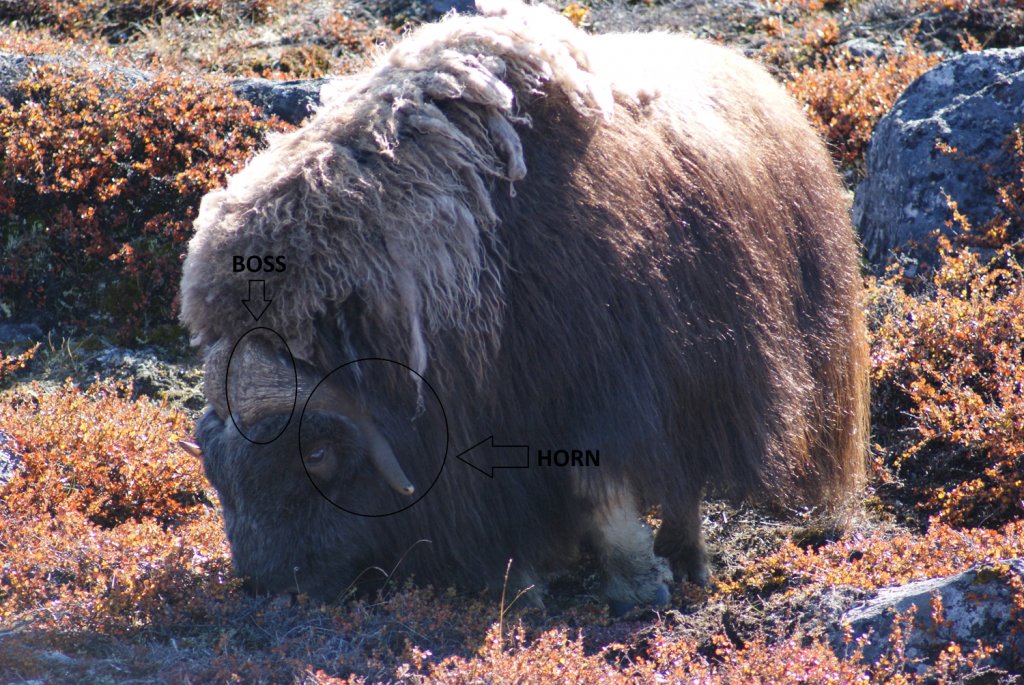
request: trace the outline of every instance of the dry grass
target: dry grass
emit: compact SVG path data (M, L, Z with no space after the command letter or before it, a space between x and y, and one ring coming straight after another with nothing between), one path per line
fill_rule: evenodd
M318 77L328 73L345 73L364 66L377 47L396 40L395 28L387 18L325 0L148 0L139 3L113 0L0 0L0 22L10 22L0 37L0 48L23 53L61 53L61 49L143 68L169 67L180 71L280 78Z

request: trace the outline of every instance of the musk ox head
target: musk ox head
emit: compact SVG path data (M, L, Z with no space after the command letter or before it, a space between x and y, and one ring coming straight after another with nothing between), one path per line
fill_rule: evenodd
M700 581L707 577L698 503L705 490L766 500L836 501L855 488L863 469L867 403L864 329L859 309L856 247L842 190L827 154L798 108L762 69L723 48L665 34L586 36L549 9L508 5L426 26L405 38L368 71L345 82L304 126L279 138L201 206L182 279L182 318L205 355L207 410L196 431L208 476L220 494L236 567L256 588L335 598L362 581L402 572L423 581L473 588L500 586L511 558L514 582L524 587L558 571L581 549L592 549L614 607L665 601L672 576ZM488 437L530 447L528 466L487 476L451 457ZM599 451L600 466L552 468L534 458L538 449ZM638 517L648 507L660 508L662 523L655 538ZM232 269L238 258L273 267L256 274ZM271 303L251 311L256 292Z
M397 374L391 363L370 360L348 364L327 375L316 372L307 362L292 359L282 339L265 328L258 328L239 339L228 360L218 359L219 348L210 352L206 382L212 405L200 421L196 433L209 479L219 493L236 569L257 590L303 592L334 599L360 580L371 582L385 577L375 569L375 518L398 514L416 501L418 493L410 474L427 490L437 476L446 436L431 431L445 426L436 402L418 410L414 383L402 378L397 385L411 388L405 399L392 400L379 390ZM413 463L407 472L391 447L391 441L404 447L403 455ZM366 382L379 389L376 400L367 398Z

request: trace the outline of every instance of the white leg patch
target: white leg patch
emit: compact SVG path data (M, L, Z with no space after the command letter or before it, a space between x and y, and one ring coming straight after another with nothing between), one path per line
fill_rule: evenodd
M594 517L594 540L606 580L606 593L610 602L628 605L649 604L664 604L668 599L668 585L673 580L667 561L655 555L653 547L653 535L651 529L640 521L638 508L633 497L625 492L617 491L610 494L599 504Z

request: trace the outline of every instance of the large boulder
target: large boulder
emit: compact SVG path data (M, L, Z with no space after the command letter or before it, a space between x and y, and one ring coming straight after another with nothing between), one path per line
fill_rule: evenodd
M951 643L959 645L965 654L975 647L978 641L999 650L986 665L1010 672L1020 672L1024 665L1024 635L1017 594L1024 579L1024 559L1012 559L978 567L949 577L919 581L880 590L864 603L849 610L844 614L832 636L833 644L841 654L849 648L844 642L845 625L851 627L853 639L867 635L864 655L867 661L874 662L889 648L897 614L913 613L914 629L905 634L907 657L932 664L940 652ZM941 601L942 615L932 615L935 598Z
M854 194L853 221L859 230L868 258L875 264L884 263L893 248L905 246L910 241L928 245L937 229L949 234L956 230L945 225L952 217L944 193L950 196L975 227L994 217L998 210L991 180L1012 177L1012 162L1004 146L1016 127L1024 123L1024 47L964 54L938 65L911 84L877 126L867 153L867 175ZM957 149L954 156L937 147L939 141Z

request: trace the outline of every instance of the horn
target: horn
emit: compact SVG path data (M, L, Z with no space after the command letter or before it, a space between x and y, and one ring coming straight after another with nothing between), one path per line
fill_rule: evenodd
M205 355L204 364L204 393L208 402L222 421L228 418L227 400L224 392L226 368L230 356L231 348L226 341L220 340L209 347Z
M232 353L232 347L223 340L211 346L206 356L205 394L221 420L229 415L227 397L230 396L230 412L241 425L251 426L265 416L289 412L296 404L296 394L300 403L310 396L317 384L312 374L301 364L297 372L290 359L275 353L273 343L260 333L241 341ZM386 438L379 432L370 414L342 389L327 382L324 409L339 410L349 415L366 437L370 462L390 487L400 494L411 497L416 489L404 472Z
M372 420L368 420L359 422L367 438L371 463L392 489L405 496L413 496L415 488L403 471L390 445L373 424Z
M412 496L415 492L414 486L404 472L388 441L377 428L371 414L362 403L352 397L343 388L328 382L326 404L329 409L342 412L351 418L367 440L369 458L375 469L390 487L398 493L405 496Z
M178 441L178 446L192 457L200 458L202 454L200 446L195 442L183 439Z
M298 399L309 395L315 384L310 376L304 373L297 374L290 358L282 352L278 352L272 336L261 331L253 331L245 336L233 346L226 341L220 341L211 347L206 356L205 365L205 395L220 418L226 419L230 411L236 421L245 426L252 426L265 416L291 413Z

